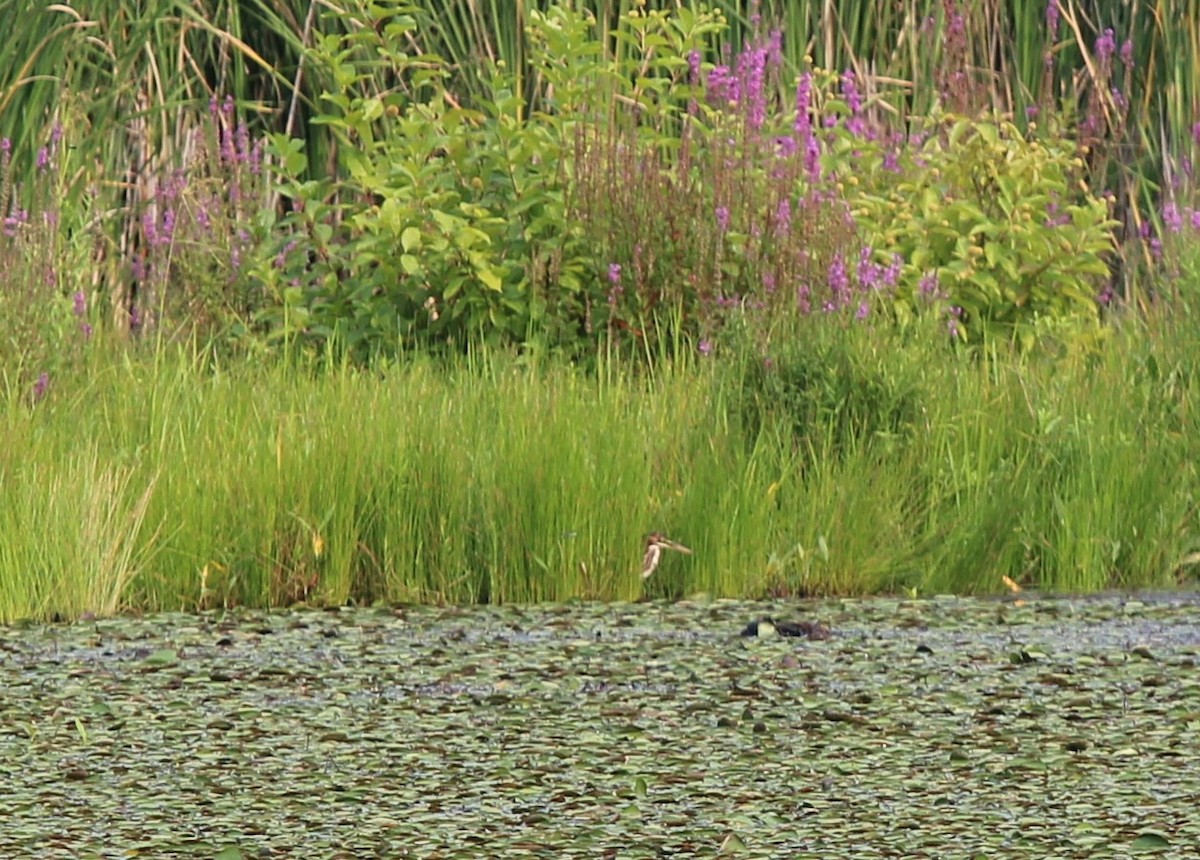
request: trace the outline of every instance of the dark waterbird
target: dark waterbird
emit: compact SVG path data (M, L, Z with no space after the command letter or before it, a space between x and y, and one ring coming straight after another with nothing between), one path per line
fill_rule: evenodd
M818 622L796 622L776 621L767 615L757 620L751 622L742 630L741 635L747 637L777 635L787 637L800 637L815 641L828 639L832 634L830 628Z

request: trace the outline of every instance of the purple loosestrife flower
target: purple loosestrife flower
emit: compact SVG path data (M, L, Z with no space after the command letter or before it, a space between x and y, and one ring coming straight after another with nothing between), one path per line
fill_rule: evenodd
M715 107L726 107L737 104L737 83L727 66L722 65L715 67L709 71L706 81L706 87L709 103Z
M833 307L826 310L835 309L842 306L849 301L849 278L844 259L839 251L835 256L829 267L827 281Z
M1169 201L1163 205L1161 214L1165 228L1172 233L1178 233L1182 230L1183 220L1177 206L1174 201Z
M292 239L277 253L275 260L275 268L280 269L285 269L288 256L297 246L297 240ZM617 266L618 270L618 281L619 279L619 266Z
M863 247L860 252L856 275L860 287L864 290L877 289L882 273L882 267L873 262L871 248Z
M78 290L73 295L73 312L75 316L82 317L86 314L87 306L86 295L83 290Z
M1134 65L1133 51L1134 47L1131 39L1127 38L1122 44L1120 50L1120 58L1123 64L1128 68L1132 69Z
M937 297L939 293L939 280L936 270L925 273L920 279L918 285L918 289L921 296L931 300Z
M780 68L783 64L782 43L783 31L777 28L771 31L768 37L766 48L767 62L770 67L775 68Z
M796 94L796 114L793 129L797 137L805 140L812 132L811 119L809 114L811 103L812 76L810 72L805 72L801 77L798 84Z
M173 241L176 222L176 216L173 209L167 209L163 212L161 229L159 233L159 243L163 245L168 245Z
M248 127L244 121L237 123L235 134L235 140L236 156L238 163L248 163L250 159L250 152L251 152Z
M50 156L48 148L42 147L38 150L37 157L37 169L40 171L44 171L48 169L50 160Z
M959 322L963 313L963 308L959 306L951 306L948 311L948 316L947 327L952 338L958 338L961 334L961 329Z
M767 56L765 49L748 49L739 56L737 65L738 77L744 89L744 95L748 105L749 112L747 118L748 126L754 131L760 130L765 120L766 106L765 83L766 60Z
M961 41L965 40L966 32L965 18L959 8L957 3L953 3L952 10L949 18L948 35L948 40L957 40Z
M1190 221L1191 225L1194 230L1200 231L1200 209L1191 209Z
M1109 306L1112 302L1115 296L1113 288L1111 284L1107 284L1100 290L1096 296L1097 303L1103 307Z
M709 356L712 352L713 346L711 341L707 339L702 339L697 346L698 352L703 356Z
M792 213L790 201L786 196L779 201L776 213L776 219L775 232L777 237L784 237L790 234Z
M1072 219L1069 213L1065 212L1060 212L1059 204L1055 201L1049 201L1046 206L1046 217L1044 221L1044 226L1052 228L1063 226L1070 223Z
M715 211L715 216L718 226L722 233L727 232L730 224L730 213L728 208L724 206L718 206Z
M224 166L229 166L236 163L236 151L234 142L232 129L227 126L223 126L220 133L220 163Z
M805 154L805 169L811 183L816 183L821 177L820 152L820 145L815 135L810 135L807 142Z
M811 313L811 291L809 286L805 283L801 283L797 290L797 306L802 315L807 315Z
M618 263L609 263L607 274L610 285L607 299L610 306L615 306L624 291L621 281L622 266Z
M701 69L701 56L699 50L691 50L688 55L689 76L688 81L690 86L696 86L700 84L701 79L700 75ZM698 111L698 103L695 97L690 97L687 110L688 115L695 115Z
M207 202L202 199L197 202L197 207L195 213L196 222L206 234L211 231L211 217L207 207Z
M37 378L33 387L33 397L35 402L41 401L48 391L50 380L48 372L42 371Z
M889 288L894 288L898 282L903 266L903 257L899 252L893 254L890 263L884 271L882 276L884 285Z
M1103 63L1110 60L1116 50L1116 44L1114 30L1107 27L1097 39L1095 45L1095 51L1099 60Z
M847 120L846 127L851 134L857 137L863 137L866 132L866 124L861 115L863 104L862 97L857 85L856 77L853 70L847 70L842 77L841 88L850 111L850 116Z
M1040 108L1037 104L1033 104L1026 106L1025 113L1027 120L1033 120L1037 118L1040 112Z
M11 139L5 137L0 139L0 152L7 156L7 155L11 154L12 144Z
M865 301L861 301L855 315L856 320L865 320L869 315L870 311L869 304Z
M1058 0L1048 0L1046 8L1046 20L1048 29L1052 39L1057 39L1059 30L1061 11L1059 7Z

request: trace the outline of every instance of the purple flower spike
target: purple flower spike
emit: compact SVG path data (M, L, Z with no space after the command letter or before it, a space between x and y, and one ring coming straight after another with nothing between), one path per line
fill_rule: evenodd
M776 215L776 234L781 237L788 235L791 228L792 211L789 199L785 197L781 199L778 205Z
M1115 31L1111 28L1106 28L1097 40L1095 45L1095 49L1097 56L1101 62L1110 60L1116 49Z
M863 106L863 100L857 84L856 76L852 70L847 70L842 77L842 92L847 102L851 115L847 120L846 127L851 134L857 137L862 137L866 135L866 123L861 114Z
M83 290L78 290L73 295L73 311L76 317L83 317L86 313L87 305L86 296Z
M46 394L48 390L50 381L49 375L45 370L38 375L33 387L33 397L35 402L40 401Z
M811 72L806 72L801 76L796 93L796 114L793 129L798 138L806 139L811 133L811 119L809 114L811 99L812 77Z
M610 263L608 267L608 279L612 285L619 285L621 280L622 266L618 263Z
M832 306L825 309L832 310L844 305L849 299L850 287L850 280L842 254L837 253L829 267L827 281L832 300L826 304Z
M1059 31L1060 18L1061 12L1058 4L1058 0L1048 0L1046 8L1046 16L1047 26L1050 32L1051 37L1056 39Z
M1176 204L1172 201L1168 201L1162 208L1162 217L1164 226L1168 232L1174 233L1178 233L1182 230L1183 224L1183 219Z
M715 210L715 215L718 226L723 233L728 230L730 222L730 213L728 208L724 206L720 206Z

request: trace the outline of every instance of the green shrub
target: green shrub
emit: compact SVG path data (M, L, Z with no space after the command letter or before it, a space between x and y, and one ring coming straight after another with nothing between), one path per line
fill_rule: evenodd
M851 196L857 222L871 244L899 253L908 265L893 307L902 320L911 317L927 302L933 289L951 305L962 309L958 328L973 335L1015 336L1029 346L1042 320L1065 324L1083 331L1094 329L1099 320L1098 298L1110 275L1105 256L1115 248L1108 203L1092 194L1081 182L1084 166L1068 139L1026 139L1010 123L952 119L918 149L905 150L894 173L885 168L886 154L880 149L861 159L863 182L849 176L847 185L859 184L861 192Z
M336 133L344 179L325 182L302 181L306 163L300 143L276 137L272 148L281 165L289 212L280 223L268 225L273 238L261 250L253 273L277 299L277 305L261 318L274 333L318 346L332 342L358 360L420 344L522 340L542 314L548 285L577 285L579 276L573 263L562 264L561 248L570 241L563 229L561 138L554 122L525 123L520 116L521 102L500 69L494 77L493 102L483 111L460 109L442 84L448 71L439 57L411 57L397 46L416 25L413 19L386 22L382 35L373 30L323 42L314 60L341 69L344 91L325 94L326 112L316 119ZM377 94L358 83L372 80L379 63L388 64L403 85ZM365 46L371 49L368 59L357 59Z

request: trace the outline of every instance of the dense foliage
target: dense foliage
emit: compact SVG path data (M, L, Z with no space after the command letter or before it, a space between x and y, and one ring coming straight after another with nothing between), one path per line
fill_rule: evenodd
M523 600L635 597L639 580L627 576L643 533L660 527L695 546L695 562L659 579L663 595L996 590L1002 582L1062 589L1189 582L1199 549L1195 492L1200 213L1192 165L1200 153L1200 130L1175 102L1187 81L1156 89L1160 45L1194 57L1194 44L1131 20L1062 0L1037 5L1037 39L997 9L987 50L971 36L993 25L972 5L945 0L924 18L878 16L908 78L885 73L824 38L857 19L844 1L840 25L813 15L631 4L590 12L578 4L529 7L511 44L416 3L376 3L272 17L251 3L256 30L227 8L201 22L189 4L172 4L153 28L124 5L54 31L28 59L64 58L60 98L45 99L47 79L15 77L15 52L60 5L40 10L0 59L0 272L0 368L7 446L1 446L0 616L321 600ZM126 41L174 31L172 64L145 66ZM129 78L110 92L90 53L62 53L81 32Z

